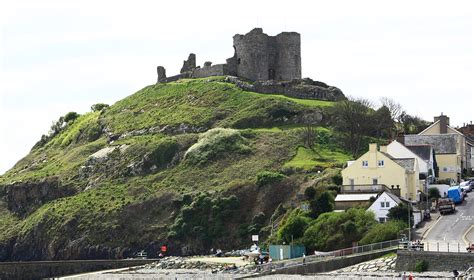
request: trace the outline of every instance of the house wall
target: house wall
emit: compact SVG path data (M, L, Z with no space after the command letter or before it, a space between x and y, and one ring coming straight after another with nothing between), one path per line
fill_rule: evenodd
M460 158L455 154L436 154L436 158L439 170L439 179L452 179L457 181L458 179L458 172L460 164Z
M336 201L335 204L335 210L344 210L355 207L364 205L369 202L367 201Z
M374 212L376 220L379 221L381 217L382 218L387 218L387 216L389 209L397 205L398 205L393 199L384 192L383 194L379 196L375 202L368 208L368 211L370 211ZM381 202L389 202L391 206L387 207L381 207Z
M371 144L369 148L369 152L366 153L359 158L352 164L343 170L342 169L343 185L350 185L350 179L354 179L354 185L372 184L374 178L378 178L378 184L383 184L391 188L392 184L395 188L399 185L401 192L401 196L405 198L416 199L416 193L413 192L414 186L410 187L411 193L408 185L413 183L413 179L409 180L406 170L402 167L383 154L377 151L377 147L375 144ZM384 160L384 167L377 167L377 160ZM367 160L369 165L368 167L362 167L362 161Z

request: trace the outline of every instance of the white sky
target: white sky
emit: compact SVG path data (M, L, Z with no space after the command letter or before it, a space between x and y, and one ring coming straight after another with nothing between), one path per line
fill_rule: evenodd
M368 98L375 101L382 96L390 97L403 105L408 112L428 120L442 112L451 118L451 124L456 126L474 120L474 46L474 1L256 1L114 1L0 1L0 175L29 151L42 134L46 134L52 122L69 111L87 112L92 104L102 102L111 104L156 81L156 65L166 66L168 76L177 73L190 52L196 53L199 65L208 60L218 63L233 55L232 36L237 33L245 33L258 26L263 28L266 34L275 35L282 31L296 31L302 34L302 59L303 75L339 87L346 95Z

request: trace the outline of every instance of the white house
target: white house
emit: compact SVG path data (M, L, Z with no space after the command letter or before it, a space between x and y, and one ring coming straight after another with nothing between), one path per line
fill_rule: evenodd
M389 209L398 205L403 202L397 196L389 192L385 191L376 199L368 209L369 212L369 210L375 213L375 217L379 222L383 223L387 221L387 217Z

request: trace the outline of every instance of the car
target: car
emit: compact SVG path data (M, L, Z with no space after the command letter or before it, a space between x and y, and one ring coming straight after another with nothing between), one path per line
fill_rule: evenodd
M471 191L470 181L464 181L466 182L461 182L459 186L461 187L462 191L469 192Z

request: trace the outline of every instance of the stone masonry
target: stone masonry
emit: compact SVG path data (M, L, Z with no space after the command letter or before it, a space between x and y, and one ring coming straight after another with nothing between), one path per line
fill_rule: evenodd
M229 75L253 81L271 80L284 81L290 81L294 79L301 79L301 43L300 34L295 32L283 32L275 36L270 36L264 33L261 28L256 28L244 35L236 34L233 38L234 56L228 59L225 64L218 64L214 65L210 62L206 62L202 68L196 65L196 55L191 53L186 61L185 59L179 75L167 77L165 68L159 65L157 69L158 75L158 83L174 81L183 78L198 78L212 76L220 76Z

